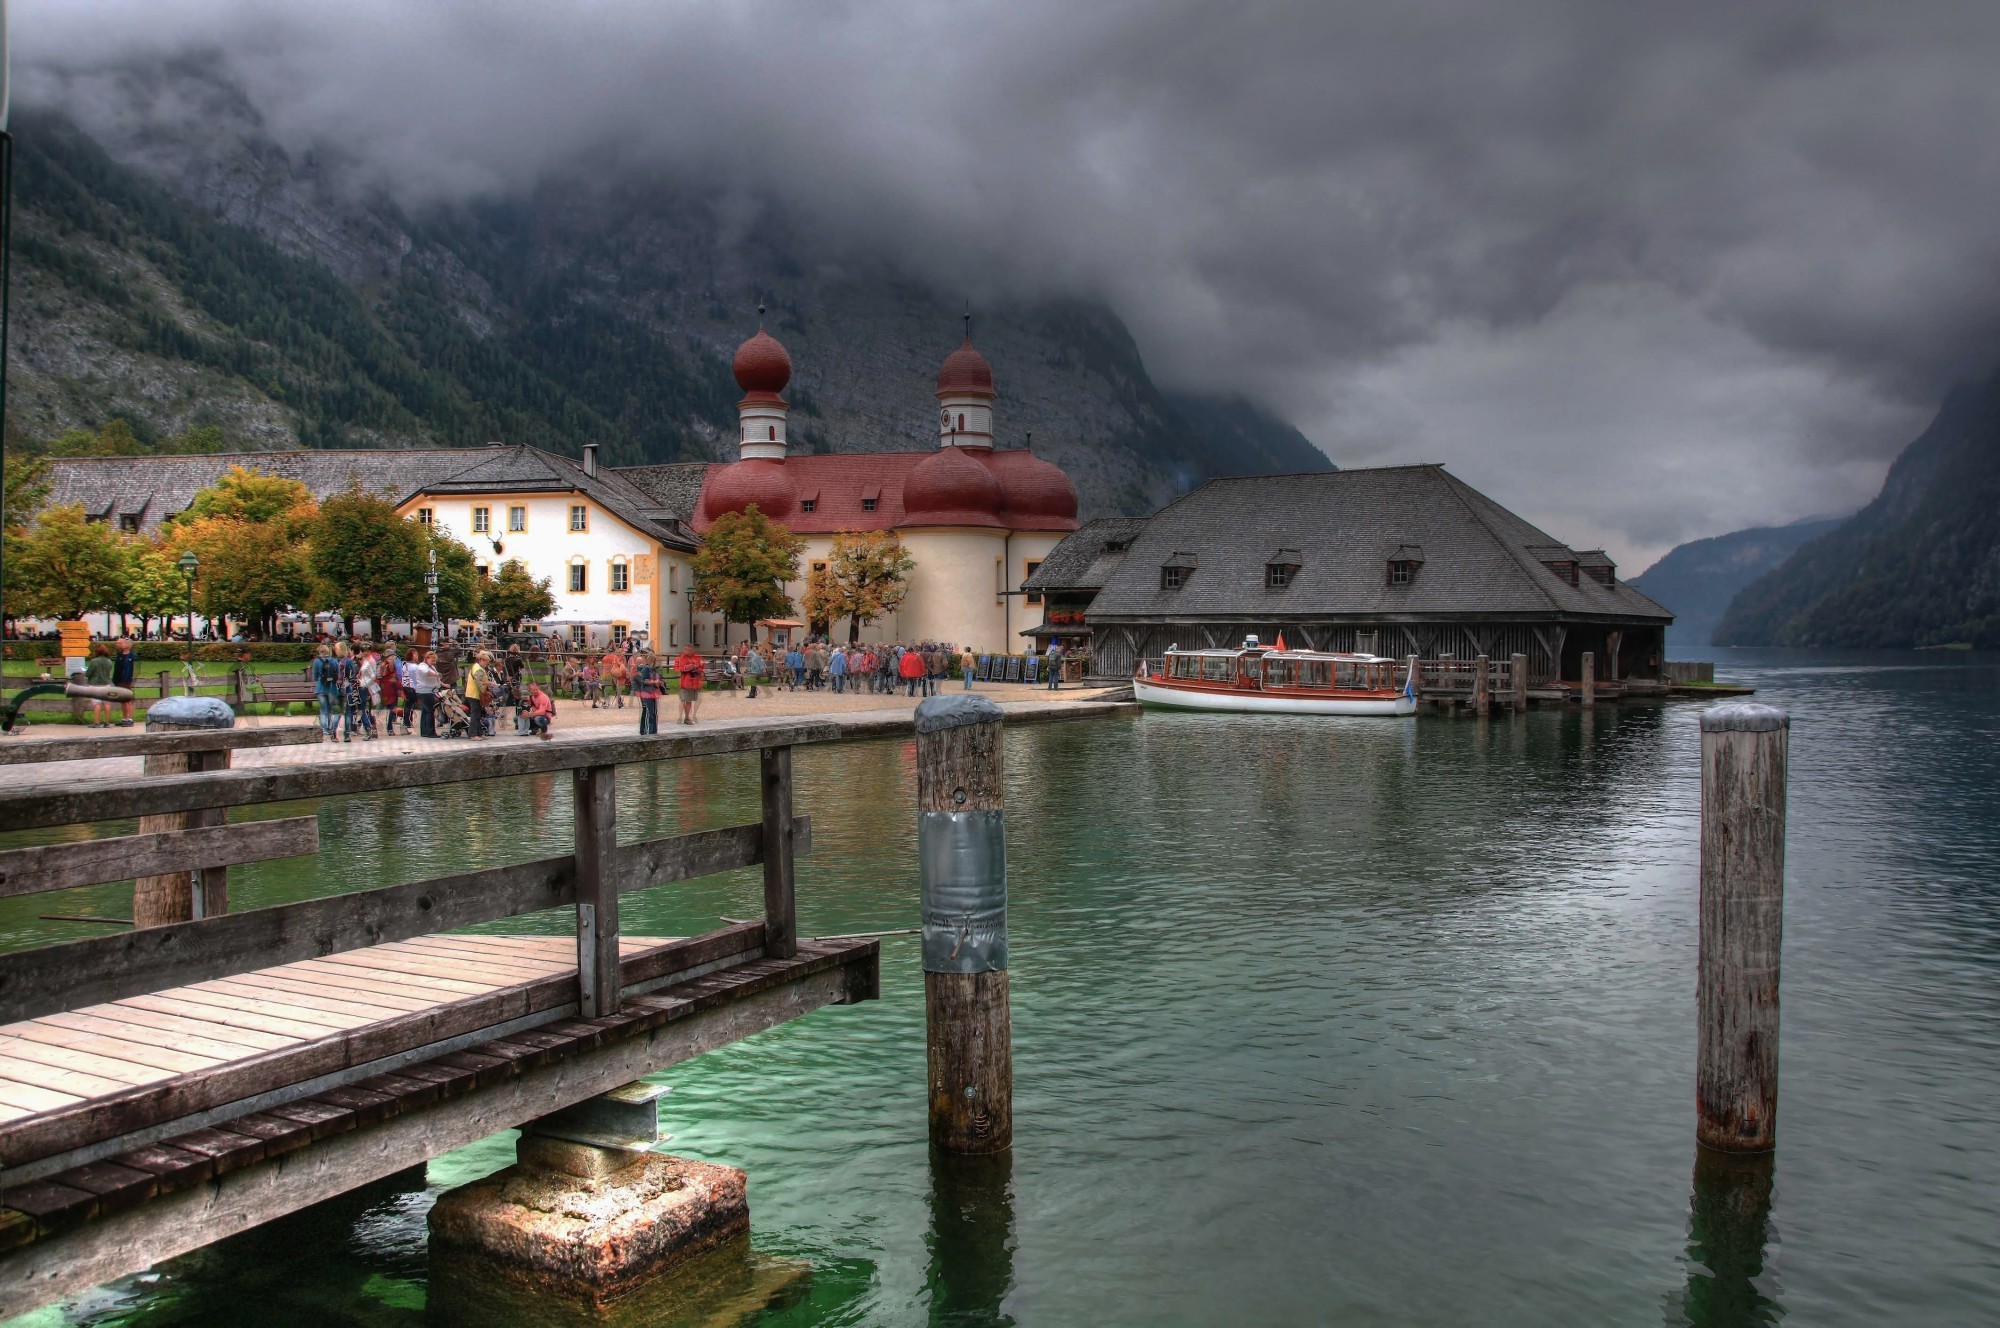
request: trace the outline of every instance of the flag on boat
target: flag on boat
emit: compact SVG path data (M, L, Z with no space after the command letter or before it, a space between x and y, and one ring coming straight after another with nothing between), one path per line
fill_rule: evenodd
M1275 646L1275 650L1279 652L1285 652L1287 648L1284 637L1281 629L1276 636Z

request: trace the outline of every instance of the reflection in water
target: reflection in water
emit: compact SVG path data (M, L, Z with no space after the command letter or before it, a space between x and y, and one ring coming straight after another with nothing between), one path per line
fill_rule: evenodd
M1775 1154L1732 1155L1697 1146L1687 1250L1688 1281L1677 1313L1669 1313L1668 1323L1696 1328L1744 1328L1775 1323L1784 1315L1776 1299L1758 1284L1776 1281L1765 1273L1767 1241L1771 1238L1770 1221Z
M1012 1325L1015 1320L1001 1309L1013 1286L1015 1242L1011 1152L984 1156L960 1156L932 1149L928 1287L930 1325Z

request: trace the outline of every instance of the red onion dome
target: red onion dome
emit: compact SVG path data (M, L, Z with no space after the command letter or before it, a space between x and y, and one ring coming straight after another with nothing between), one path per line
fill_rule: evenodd
M1062 469L1027 450L1011 450L991 453L988 460L1000 483L1003 497L1002 508L1011 527L1018 529L1074 529L1078 506L1077 494L1072 482Z
M739 346L735 353L732 366L734 376L741 389L749 396L767 395L775 397L788 384L792 371L789 355L783 346L760 327L757 333Z
M741 512L754 503L763 515L775 519L789 518L795 505L795 489L782 461L767 459L750 459L711 468L702 489L701 508L704 516L711 521L727 513Z
M912 469L903 485L904 525L967 525L996 526L1004 524L999 515L1003 499L1001 485L987 467L960 448L947 445Z
M944 360L938 376L936 394L939 398L968 395L990 397L996 395L991 367L985 357L973 346L968 338Z

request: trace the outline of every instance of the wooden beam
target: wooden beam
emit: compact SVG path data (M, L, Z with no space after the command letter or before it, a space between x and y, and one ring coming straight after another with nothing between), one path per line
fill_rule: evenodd
M252 863L315 853L319 846L318 822L314 815L12 849L0 851L0 897L16 896L193 869Z
M585 1019L616 1013L619 1003L619 891L608 862L617 845L616 816L616 767L599 766L573 771L577 950L579 1009Z
M28 738L0 743L0 766L54 761L106 759L203 751L261 749L318 742L318 729L313 724L259 728L123 734L98 738Z
M790 958L796 949L797 931L792 802L792 767L790 747L764 748L760 760L762 808L762 856L767 954L777 959Z
M574 858L566 856L241 912L227 916L142 929L17 952L0 964L0 1024L292 962L315 958L544 909L571 906L577 902ZM745 825L616 848L607 863L606 880L622 892L758 864L762 859L763 826ZM794 828L794 853L811 849L810 823Z
M833 741L843 736L838 725L817 719L732 728L718 728L687 735L624 735L491 747L465 743L461 750L425 755L382 755L310 766L235 769L223 772L160 777L136 783L128 779L82 780L62 789L31 788L0 791L0 824L10 829L26 829L182 811L221 808L546 773L600 766L734 753L776 746Z

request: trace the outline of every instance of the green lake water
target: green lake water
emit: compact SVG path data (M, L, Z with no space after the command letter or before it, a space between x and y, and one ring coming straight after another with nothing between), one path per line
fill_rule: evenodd
M882 1001L823 1011L666 1073L672 1150L749 1169L756 1249L810 1266L810 1280L749 1323L804 1324L1977 1324L2000 1313L2000 661L1977 655L1722 652L1722 669L1794 713L1779 1146L1764 1208L1756 1182L1694 1187L1693 1063L1699 706L1679 702L1475 720L1378 721L1157 714L1018 729L1007 746L1017 1146L998 1171L932 1165L925 1143L922 981L914 937L884 942ZM434 1161L425 1186L379 1186L18 1322L167 1325L421 1324L426 1314L424 1214L436 1191L509 1162L506 1135ZM568 781L538 778L325 802L318 864L268 864L232 873L233 904L251 906L561 852L569 836ZM912 925L916 916L912 744L884 742L799 752L799 804L814 816L817 853L800 865L800 914L807 935ZM622 769L619 814L626 839L755 819L754 757ZM759 879L740 873L625 897L627 934L684 935L760 910ZM39 913L122 913L129 886L0 902L0 947L94 933ZM514 919L503 929L563 933L566 918Z

